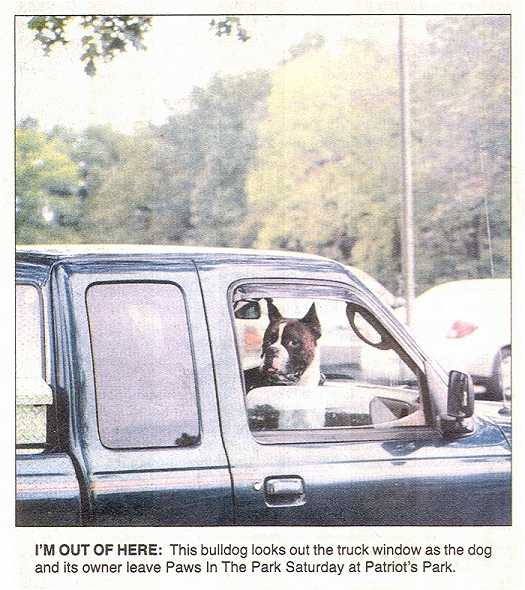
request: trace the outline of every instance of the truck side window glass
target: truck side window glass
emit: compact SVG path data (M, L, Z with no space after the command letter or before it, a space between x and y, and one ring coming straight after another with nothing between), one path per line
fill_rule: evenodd
M354 429L381 429L425 425L421 386L422 377L410 359L391 338L378 321L364 308L350 306L346 300L288 297L259 298L259 318L254 311L255 300L235 302L235 324L243 378L245 382L246 404L250 428L255 435L263 430Z
M16 436L17 452L33 452L42 451L48 441L47 430L48 409L52 403L52 396L51 391L44 382L45 372L43 319L40 293L36 287L26 284L17 284L16 289L16 370L17 391L16 400L17 409L16 416Z
M92 349L100 440L108 448L136 448L190 446L199 444L200 434L193 363L183 294L176 285L165 283L106 283L92 285L87 292L87 303Z
M44 356L42 314L40 297L37 288L31 285L19 284L16 288L16 373L18 378L43 378Z

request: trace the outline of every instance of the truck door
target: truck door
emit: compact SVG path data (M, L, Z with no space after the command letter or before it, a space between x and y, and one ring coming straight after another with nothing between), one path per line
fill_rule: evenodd
M415 525L508 524L510 520L510 455L506 441L496 427L480 420L473 435L454 441L443 440L435 421L437 398L446 399L446 384L380 303L357 288L293 278L288 279L263 279L229 284L229 311L223 310L222 320L217 313L210 323L218 377L220 406L226 445L232 467L237 522L243 524L306 525ZM303 334L311 325L314 304L321 333L314 353L310 349L310 375L314 363L319 363L320 378L294 383L305 369L293 361L306 338L309 347L315 338ZM267 361L271 379L253 377L254 368L262 364L261 354L271 341L284 350L288 369L285 375L277 374L281 361ZM289 318L303 322L302 328L287 329ZM225 317L235 326L233 335L225 324ZM359 338L349 323L350 318L363 338ZM264 338L266 328L273 320L275 325ZM253 310L259 303L260 317ZM268 316L271 301L273 319Z
M55 301L65 304L59 322L64 386L70 395L71 447L82 468L87 492L89 523L95 525L161 525L230 524L233 518L230 474L220 432L209 343L201 295L196 273L192 261L177 263L117 262L106 264L81 262L62 264L55 272Z

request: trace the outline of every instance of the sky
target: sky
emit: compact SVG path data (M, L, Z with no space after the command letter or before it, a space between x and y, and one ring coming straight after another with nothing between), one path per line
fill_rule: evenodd
M274 68L287 54L288 47L300 41L306 32L318 32L325 36L329 50L336 52L343 38L370 39L394 50L397 44L398 22L395 16L297 16L243 17L242 23L252 37L244 44L234 37L215 37L209 27L210 16L154 16L152 28L144 39L147 51L137 51L132 47L109 63L99 63L95 78L87 76L80 61L80 30L74 24L69 32L72 41L65 47L56 47L49 56L44 56L40 46L33 39L33 34L27 27L27 18L18 17L16 25L16 95L17 121L29 116L36 118L44 129L59 125L79 130L93 124L110 124L119 131L130 132L140 123L149 122L160 124L175 110L184 110L192 87L205 85L216 73L237 74L259 68ZM425 38L427 16L407 17L407 41L419 41Z

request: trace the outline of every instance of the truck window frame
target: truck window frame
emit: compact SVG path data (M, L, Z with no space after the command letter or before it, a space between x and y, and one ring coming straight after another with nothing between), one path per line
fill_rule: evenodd
M299 279L258 278L254 279L240 279L231 284L227 290L228 304L231 326L234 337L238 377L241 383L245 403L247 396L241 360L241 346L235 324L234 305L236 294L245 287L250 296L267 297L313 298L352 301L364 307L378 319L384 328L396 343L412 361L417 369L418 385L422 401L425 424L416 426L406 426L398 428L383 428L379 426L371 428L340 427L317 429L253 431L249 428L247 407L244 403L246 424L255 442L262 445L273 445L301 443L323 443L369 441L419 440L440 439L440 434L432 409L432 402L425 369L425 363L418 350L407 342L401 342L399 337L392 328L381 319L375 309L383 305L354 285L335 281L308 279Z

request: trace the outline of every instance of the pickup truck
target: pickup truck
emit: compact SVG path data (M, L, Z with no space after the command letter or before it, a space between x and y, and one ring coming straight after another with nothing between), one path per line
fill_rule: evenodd
M469 375L453 371L448 376L418 345L391 312L344 265L318 256L280 252L161 246L81 246L26 246L18 248L16 267L16 368L17 372L16 521L18 526L333 525L507 525L511 523L511 471L510 418L495 410L487 418L474 412L474 390ZM261 354L277 309L280 313L274 339L286 335L285 317L302 323L315 317L316 330L310 368L319 362L319 380L299 383L290 378L248 387L247 374L260 372ZM378 383L360 365L360 348L372 346L388 367L403 366ZM303 343L299 337L286 343L290 360Z

